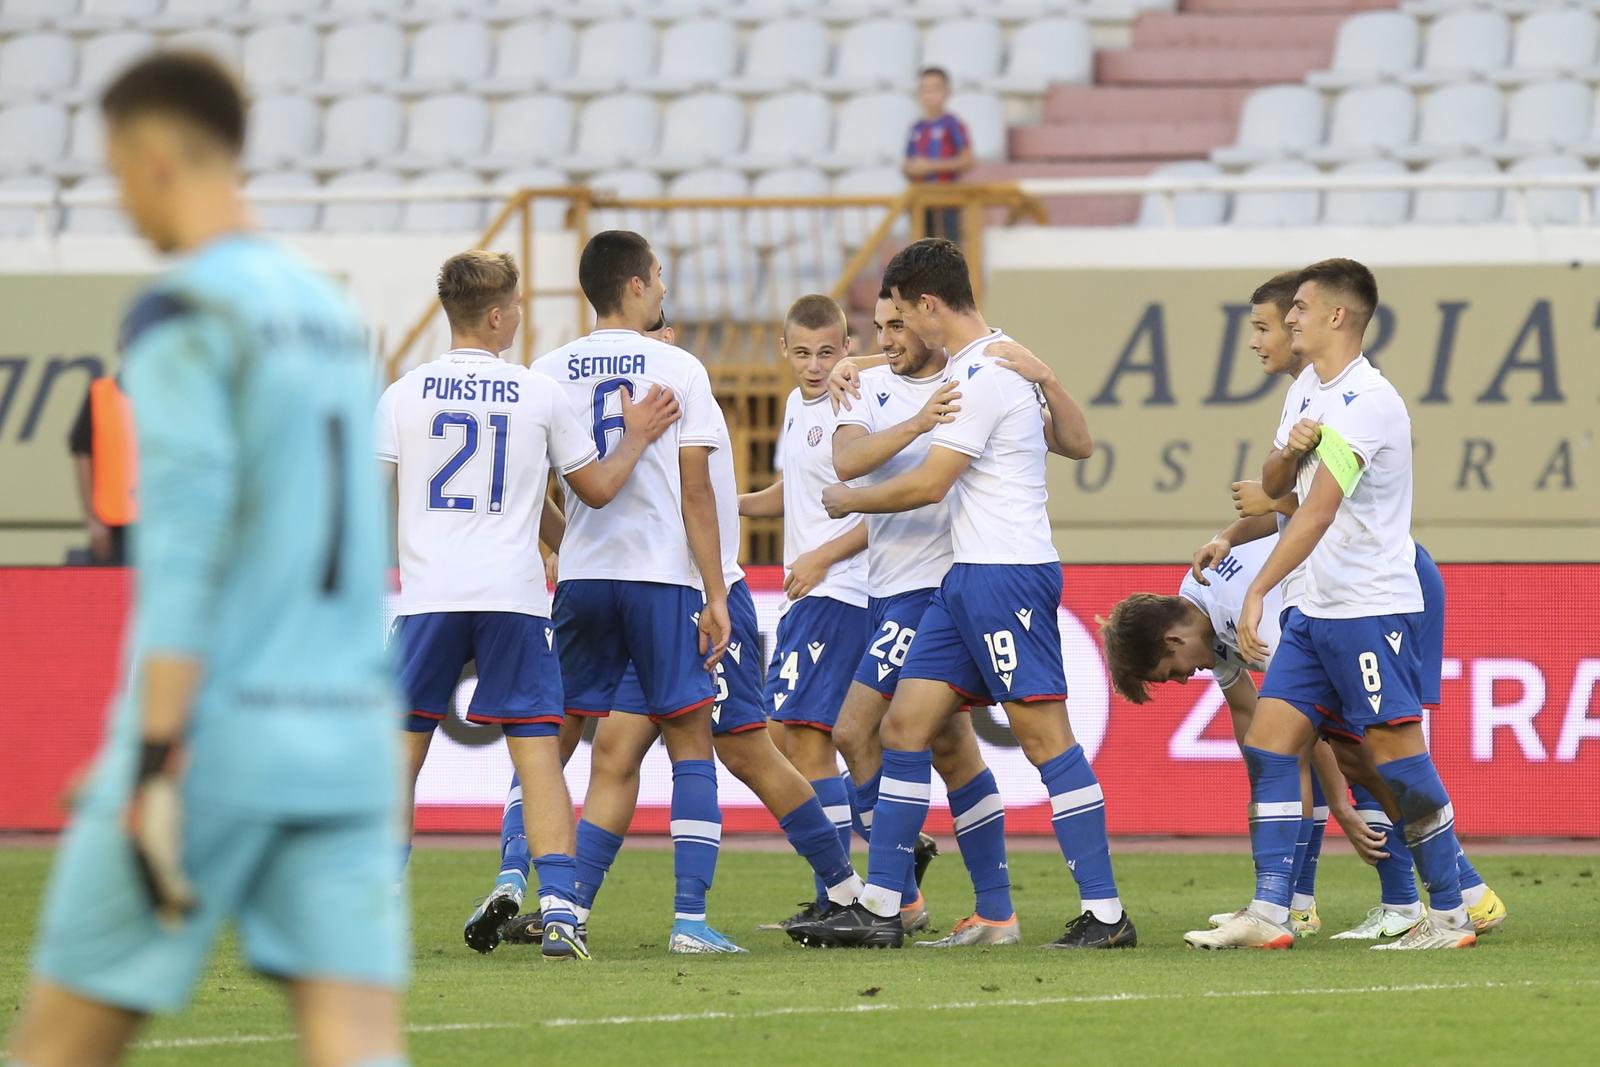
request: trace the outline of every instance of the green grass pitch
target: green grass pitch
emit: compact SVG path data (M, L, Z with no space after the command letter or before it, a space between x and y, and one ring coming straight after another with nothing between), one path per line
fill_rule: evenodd
M604 1064L866 1064L1257 1063L1600 1063L1600 858L1588 855L1483 855L1479 867L1508 903L1511 920L1473 951L1373 955L1362 944L1314 938L1285 953L1199 953L1183 948L1180 933L1248 894L1249 856L1118 851L1118 877L1141 936L1137 950L1105 953L1049 953L1033 947L1056 936L1078 898L1059 856L1038 850L1013 853L1012 868L1025 946L958 952L806 950L756 925L788 914L809 889L809 872L788 853L738 850L736 841L723 855L712 900L713 922L752 950L747 957L679 957L665 953L671 900L670 852L631 846L622 853L593 916L592 965L547 965L527 946L505 946L483 958L463 946L460 924L491 878L496 859L489 850L419 846L411 864L416 964L408 1005L412 1059L419 1065ZM231 945L224 945L188 1014L149 1026L133 1062L142 1065L276 1065L296 1062L283 1003L271 985L243 970ZM0 849L0 891L11 905L0 919L0 995L13 1013L24 988L27 952L50 853L22 846ZM1355 857L1339 852L1323 860L1318 896L1327 934L1353 925L1376 898L1376 879ZM946 928L970 908L970 889L949 842L924 885L937 926Z

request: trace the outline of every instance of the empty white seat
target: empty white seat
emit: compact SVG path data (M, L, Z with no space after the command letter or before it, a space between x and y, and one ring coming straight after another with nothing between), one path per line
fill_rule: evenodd
M807 10L815 6L810 0L728 0L724 7L727 16L740 23L764 24L793 15L798 11Z
M999 72L1003 47L1003 39L999 24L989 18L956 18L932 24L925 33L922 43L921 63L924 67L937 66L946 71L953 86L959 88L987 85Z
M1392 79L1416 66L1420 34L1416 19L1409 14L1393 11L1365 11L1347 17L1340 25L1330 69L1310 73L1306 80L1311 86L1331 89L1346 88Z
M1403 83L1422 87L1438 85L1504 68L1510 49L1510 27L1505 15L1494 11L1469 9L1449 13L1436 20L1430 27L1424 44L1421 68L1399 75Z
M1575 186L1524 190L1520 198L1515 190L1507 194L1504 210L1506 221L1530 223L1534 225L1576 225L1584 221L1584 202L1588 193ZM1519 159L1507 172L1515 175L1586 175L1590 172L1581 160L1569 156L1549 155Z
M98 105L85 105L77 108L72 118L67 149L63 159L49 168L51 173L60 178L80 178L103 170L105 166L104 125Z
M155 37L142 31L125 30L99 34L84 41L80 49L76 85L65 97L69 102L79 103L98 102L99 93L124 69L135 59L155 49Z
M1408 162L1428 162L1481 150L1500 139L1502 126L1503 93L1493 85L1480 82L1446 85L1427 94L1422 103L1416 143L1394 149L1395 157Z
M755 249L771 248L797 240L832 239L825 227L825 212L817 208L801 207L776 207L748 212L745 240ZM808 199L828 196L829 180L819 171L802 166L769 171L756 178L749 191L752 197L770 199Z
M46 235L54 229L57 219L58 209L51 207L46 208L0 205L0 238L23 238ZM55 193L56 183L50 179L36 176L0 179L0 197L12 195L25 195L29 197L50 197Z
M567 98L550 94L531 94L504 100L496 107L488 149L479 162L489 170L526 167L531 164L560 161L571 147L574 122L574 107Z
M1317 223L1320 205L1320 195L1317 191L1263 190L1237 192L1234 197L1231 224L1235 226L1269 227L1308 226ZM1311 164L1297 160L1282 160L1253 166L1245 176L1262 178L1314 176L1319 172Z
M424 98L413 105L402 152L384 161L386 165L404 171L472 164L487 145L490 120L488 104L480 95L455 93Z
M399 201L353 201L325 203L322 214L322 230L336 233L369 232L394 232L398 227L402 209ZM336 175L325 187L331 191L346 191L396 188L402 185L400 177L392 172L379 170L357 170Z
M0 44L0 102L21 102L49 98L60 94L72 84L77 65L76 49L71 38L63 33L45 32L18 35Z
M744 152L730 158L726 165L749 171L758 171L805 163L827 149L832 130L833 108L821 94L813 92L790 92L767 96L756 104L749 123L749 138Z
M1306 86L1284 85L1257 89L1245 100L1235 145L1212 151L1211 159L1220 165L1234 167L1298 154L1322 141L1324 120L1322 95Z
M1333 164L1384 155L1392 149L1410 142L1414 132L1416 107L1413 93L1404 87L1388 84L1349 89L1340 94L1334 105L1326 144L1305 150L1304 157L1316 163Z
M321 39L314 29L302 22L282 21L260 27L249 34L244 40L242 66L244 79L253 91L295 90L315 83L320 73Z
M738 55L737 33L732 23L720 18L701 18L675 23L667 27L660 40L658 69L655 74L636 83L639 88L658 93L679 93L700 89L718 88L733 75Z
M726 7L730 6L727 0L624 0L624 9L630 14L662 23L669 23L697 18L714 14L722 15Z
M412 42L408 75L399 84L396 91L415 94L443 92L470 84L492 59L492 38L487 24L474 20L456 20L429 24L421 28Z
M335 97L365 90L385 90L402 76L405 59L405 38L400 28L392 23L376 21L342 25L333 30L324 42L321 82L315 90L317 95Z
M1532 156L1550 156L1582 141L1590 126L1593 92L1588 86L1572 80L1557 80L1524 85L1511 94L1508 106L1504 140L1486 147L1485 154L1502 161Z
M911 22L893 18L875 18L853 23L844 31L834 63L834 75L821 88L851 92L892 88L905 93L914 85L918 66L918 40L915 26Z
M77 14L78 0L5 0L0 5L0 32L29 32L70 23ZM29 183L33 179L18 179Z
M570 169L578 173L626 166L646 165L657 149L659 114L655 99L637 94L617 94L594 99L584 106L576 126L578 138L574 155L564 162Z
M1500 84L1512 84L1545 79L1590 68L1595 61L1597 49L1600 45L1600 20L1593 11L1567 8L1537 11L1518 23L1507 69L1493 72L1490 77Z
M320 206L315 203L272 203L261 195L273 191L305 191L317 188L318 183L312 174L302 171L285 170L259 174L249 180L245 188L256 217L265 230L273 232L307 232L317 228Z
M483 229L487 199L474 199L414 201L407 202L403 208L400 229L409 232L479 232ZM481 184L475 174L459 170L439 170L420 175L409 183L409 188L420 189L476 188Z
M490 76L475 83L473 88L496 95L523 92L537 88L559 89L571 70L576 48L577 32L569 22L553 19L537 19L518 22L501 29L497 36L493 68Z
M381 94L360 94L339 99L329 109L325 117L319 154L307 164L312 170L351 170L385 161L399 149L404 127L404 114L397 99Z
M745 110L742 102L733 96L717 93L698 93L676 99L666 109L661 136L661 150L649 163L653 168L669 173L722 164L742 148L745 129Z
M126 26L145 25L160 12L161 0L81 0L80 13L73 23L76 27L86 30L110 29Z
M16 174L40 171L62 159L67 144L69 123L66 111L58 105L43 103L23 103L0 109L0 144L6 147L0 154L0 174Z
M743 236L743 211L730 208L678 208L667 212L665 243L670 247L681 248L724 242L740 242ZM733 170L711 168L686 172L671 181L665 193L668 199L741 198L749 195L749 180L742 174Z
M838 112L832 149L813 162L825 170L852 169L898 161L903 155L906 134L917 117L916 106L910 97L902 93L878 92L853 97L842 104Z
M1413 224L1433 225L1483 224L1495 220L1500 212L1502 193L1497 189L1445 189L1420 189L1414 194L1411 220ZM1496 175L1500 169L1490 160L1480 157L1463 157L1436 161L1421 172L1430 175Z
M643 200L661 198L663 191L662 179L654 173L630 168L618 168L595 174L584 183L596 194L622 200ZM661 217L658 211L635 208L601 208L591 213L591 228L596 231L611 229L628 229L649 236L660 229ZM669 288L674 284L670 276L667 281Z
M163 46L168 49L202 53L220 62L231 69L237 69L240 61L240 39L229 31L213 28L201 28L183 31L166 39Z
M495 183L497 187L509 190L518 189L558 188L570 184L566 174L557 170L546 168L521 168L505 172L498 177ZM570 200L550 197L540 197L533 200L533 216L535 229L541 231L554 231L566 228L566 221Z
M244 163L251 169L276 170L299 164L314 154L319 146L320 109L314 102L304 97L282 95L262 98L252 105L249 116Z
M1053 84L1086 84L1091 81L1094 46L1088 24L1077 18L1043 18L1021 25L1012 33L1009 56L1003 72L987 84L996 92L1041 94Z
M825 80L830 51L827 29L819 22L804 17L763 22L755 28L744 51L744 63L739 75L726 83L728 88L739 93L764 94L789 89L811 88Z
M604 93L631 86L649 77L654 71L656 63L656 39L653 25L642 20L628 19L594 22L585 27L579 36L576 65L562 87L565 92L581 95Z
M392 12L396 6L392 0L324 0L322 10L313 13L312 19L320 25L337 26L362 21L370 17Z
M880 166L853 170L837 175L832 182L832 195L842 197L898 197L906 189L907 181L898 166ZM885 208L869 207L850 207L837 210L833 217L835 235L840 244L847 249L854 249L864 243L882 222L887 212ZM897 236L903 236L907 228L903 218L894 231Z
M1407 221L1412 193L1404 189L1361 189L1357 190L1330 190L1324 196L1322 222L1324 226L1393 226ZM1391 176L1409 173L1403 165L1393 160L1369 159L1345 163L1332 173L1341 176Z
M1004 159L1007 153L1007 126L1004 103L997 94L981 91L970 91L955 94L950 98L949 111L960 119L967 129L975 157L981 160Z
M245 9L252 20L258 24L265 24L271 19L305 17L315 15L323 9L323 0L246 0Z
M242 6L242 0L163 0L161 15L151 23L157 28L185 28L202 25L219 23L229 16L236 14Z
M736 244L726 243L690 249L670 257L667 306L669 316L679 322L725 321L737 313L748 313L751 304L756 270L753 254Z
M123 236L132 234L132 226L117 205L117 188L111 177L104 175L93 175L75 184L70 191L69 196L93 197L97 199L109 198L109 203L83 204L68 204L62 228L69 233L90 236Z
M1225 193L1196 191L1171 194L1147 193L1142 198L1136 225L1142 227L1164 227L1176 225L1182 227L1214 226L1223 224L1227 209L1227 197ZM1161 165L1154 169L1150 176L1176 179L1217 177L1222 173L1220 167L1205 161L1183 161Z
M836 241L795 240L783 247L772 249L762 257L749 303L733 308L733 318L742 321L769 322L780 320L796 299L803 295L829 292L842 273L845 262L844 251Z
M813 5L820 17L834 23L850 23L883 16L889 13L897 6L907 8L914 5L895 5L892 0L813 0Z

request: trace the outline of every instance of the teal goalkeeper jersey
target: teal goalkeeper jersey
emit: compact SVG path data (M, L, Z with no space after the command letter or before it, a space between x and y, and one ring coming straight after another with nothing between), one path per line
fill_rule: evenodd
M195 656L203 663L203 684L190 721L185 785L191 801L273 816L312 817L390 809L397 798L396 698L382 637L388 510L371 450L375 384L361 325L345 299L325 277L274 242L243 234L217 238L139 297L125 326L124 378L137 425L140 515L133 537L136 589L128 645L130 687L116 713L95 796L113 804L125 797L138 733L139 663L152 652Z

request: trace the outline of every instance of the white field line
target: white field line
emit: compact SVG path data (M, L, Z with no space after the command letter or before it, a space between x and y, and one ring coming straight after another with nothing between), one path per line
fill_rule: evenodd
M994 998L937 1003L868 1003L840 1006L796 1006L740 1012L712 1010L702 1012L620 1016L552 1018L525 1023L414 1024L406 1029L409 1035L478 1030L610 1026L709 1021L738 1021L791 1016L857 1014L882 1012L955 1010L977 1008L1025 1008L1051 1006L1303 996L1373 995L1424 992L1588 986L1600 984L1600 980L1579 980L1559 983L1529 981L1501 982L1497 981L1399 984L1344 987L1155 993L1116 993L1018 998ZM243 1035L139 1041L132 1046L137 1049L172 1050L286 1042L296 1039L293 1032L267 1035Z

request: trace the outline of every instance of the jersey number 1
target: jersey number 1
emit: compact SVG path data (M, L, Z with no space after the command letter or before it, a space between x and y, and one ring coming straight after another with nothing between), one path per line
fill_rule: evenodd
M477 417L470 412L444 411L435 415L430 428L430 436L435 439L445 439L452 427L459 427L463 433L460 447L439 469L429 481L428 510L476 511L476 497L469 495L452 495L447 492L448 483L476 453L480 443L480 429ZM492 444L492 463L488 510L492 514L503 513L509 416L502 413L488 415Z

